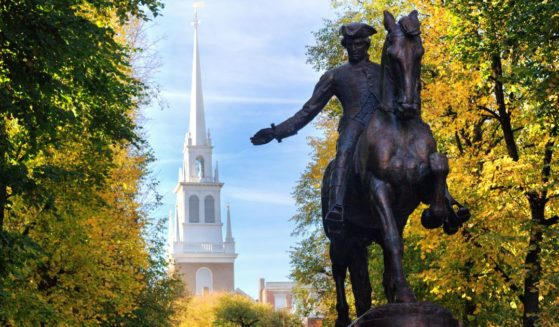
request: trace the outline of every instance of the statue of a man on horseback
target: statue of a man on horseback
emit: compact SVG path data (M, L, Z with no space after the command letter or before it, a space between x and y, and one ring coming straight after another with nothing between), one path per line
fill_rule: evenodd
M343 44L347 51L349 62L324 74L317 85L311 98L299 112L279 125L260 130L251 140L256 145L293 135L317 115L334 94L343 105L343 115L340 121L336 157L328 166L324 174L321 197L325 232L330 241L330 256L336 288L338 318L335 326L347 326L350 322L345 292L346 274L349 270L358 316L364 314L371 306L371 286L369 280L367 262L367 246L374 242L382 246L384 258L383 286L389 303L405 303L416 302L416 297L406 281L402 263L403 249L403 230L409 217L421 202L429 206L421 215L422 226L430 229L442 227L447 234L453 234L470 216L468 209L453 199L448 190L446 179L449 172L448 160L444 154L438 152L430 127L421 119L421 61L424 51L420 33L418 14L415 10L397 21L390 13L384 11L384 24L387 34L383 48L381 65L370 62L366 53L370 43L369 36L376 32L371 26L360 23L342 25Z

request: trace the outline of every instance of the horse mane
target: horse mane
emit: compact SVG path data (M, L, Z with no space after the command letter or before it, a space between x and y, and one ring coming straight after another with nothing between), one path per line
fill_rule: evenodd
M417 16L412 13L412 14L402 17L398 22L398 24L403 32L408 36L415 36L420 35L420 23Z
M380 87L380 99L379 109L385 112L391 112L394 110L390 105L392 101L392 94L391 90L393 87L393 82L391 74L387 67L386 63L387 59L387 51L388 41L391 36L391 32L388 32L384 41L382 50L381 54L380 81L379 85Z

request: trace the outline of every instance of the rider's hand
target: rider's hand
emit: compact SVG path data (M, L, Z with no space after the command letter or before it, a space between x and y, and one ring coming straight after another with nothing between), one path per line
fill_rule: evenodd
M274 132L272 128L264 128L259 131L252 137L251 138L251 142L255 145L260 145L268 143L274 139L275 137Z

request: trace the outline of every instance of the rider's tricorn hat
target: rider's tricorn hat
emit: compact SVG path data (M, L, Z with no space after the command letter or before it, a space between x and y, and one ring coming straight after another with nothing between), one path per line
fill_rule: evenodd
M340 33L343 37L342 41L342 45L344 45L344 40L349 39L366 38L378 32L371 26L367 24L363 23L359 23L353 22L355 23L351 23L342 25L340 29Z

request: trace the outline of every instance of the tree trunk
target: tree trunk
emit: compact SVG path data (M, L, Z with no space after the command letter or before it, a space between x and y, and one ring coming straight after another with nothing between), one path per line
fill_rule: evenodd
M529 246L524 265L526 275L524 283L524 289L523 302L524 306L523 323L523 327L533 327L539 316L539 291L538 284L541 278L542 269L540 260L541 246L545 229L551 223L551 219L546 221L545 216L545 208L548 201L547 192L545 189L540 192L532 191L527 194L531 212L531 222ZM551 172L551 163L553 151L552 149L553 143L549 142L546 146L544 152L542 175L542 184L548 183Z
M529 201L531 209L531 221L532 225L530 229L530 238L528 250L525 260L525 273L523 302L524 306L523 323L523 327L533 327L538 318L539 310L539 290L537 285L541 277L541 264L539 256L541 252L541 242L543 238L543 226L542 224L545 204L542 204L539 198L530 198Z
M7 165L6 160L7 160L6 153L8 146L8 142L4 118L0 116L0 234L3 230L8 197L7 190L7 182L6 169Z
M492 68L494 84L494 90L497 103L500 123L509 156L516 162L519 158L518 150L515 141L510 117L510 113L507 109L505 102L502 78L503 76L501 59L499 55L494 55L492 58Z
M0 234L3 230L5 214L5 210L7 202L7 190L6 186L2 183L0 183Z

